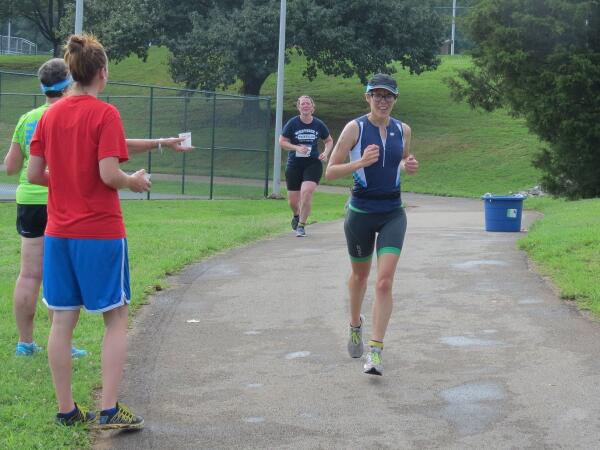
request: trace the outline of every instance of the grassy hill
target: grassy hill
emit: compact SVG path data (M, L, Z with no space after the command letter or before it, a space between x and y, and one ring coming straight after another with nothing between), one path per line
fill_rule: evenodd
M400 69L396 76L400 89L400 95L394 115L409 124L413 131L413 152L421 162L422 168L418 176L404 178L404 189L410 191L459 196L478 196L486 192L501 193L513 192L535 186L540 174L530 165L531 157L540 145L536 137L529 134L523 123L501 112L491 114L473 111L466 105L453 102L443 79L453 75L457 69L468 67L470 60L466 56L445 57L438 70L415 77ZM316 101L316 115L327 123L335 139L346 122L366 112L366 104L363 97L364 88L357 78L346 79L330 77L320 74L312 83L302 76L303 60L296 56L286 68L285 76L284 119L295 114L295 99L302 94L311 95ZM152 48L145 63L134 57L109 66L111 80L175 86L168 74L168 51L163 48ZM45 58L4 56L0 60L0 69L7 69L33 72ZM139 116L139 108L132 107L137 122L126 125L128 135L144 136L146 132L145 118ZM276 78L273 74L263 86L262 95L274 97ZM6 148L9 137L5 135L0 137L1 148ZM348 185L350 180L338 180L333 184ZM251 170L262 174L260 162ZM14 125L6 121L1 124L11 130ZM273 99L271 106L274 111L275 105ZM272 134L268 140L272 146ZM234 130L225 133L233 135Z
M504 112L490 114L471 110L467 105L455 103L450 99L449 90L443 82L444 78L454 75L456 70L470 66L470 59L462 56L443 57L443 62L438 70L414 76L400 69L396 76L401 92L393 114L411 126L413 133L412 151L421 162L422 168L417 177L405 177L403 181L405 190L446 195L465 196L477 196L486 192L503 193L513 192L536 185L539 175L530 163L532 155L539 145L536 137L529 134L523 123L510 117ZM304 92L314 97L317 103L316 115L324 119L336 137L347 121L368 111L363 95L364 89L358 79L332 79L321 74L312 84L301 76L302 68L301 61L297 59L286 68L285 115L292 115L295 99ZM276 77L272 75L265 84L262 95L274 95Z

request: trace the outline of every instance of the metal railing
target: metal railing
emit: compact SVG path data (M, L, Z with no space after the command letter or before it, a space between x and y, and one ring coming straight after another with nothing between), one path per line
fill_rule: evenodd
M38 51L35 43L23 38L12 36L0 35L0 54L30 55L37 55Z
M269 168L270 164L271 102L269 97L253 97L196 90L119 82L111 82L99 98L118 107L128 138L153 138L177 136L179 132L191 131L194 150L188 153L158 152L154 151L143 155L131 155L130 160L123 165L124 170L132 171L144 167L152 175L153 189L144 198L259 198L268 196ZM45 100L44 94L38 93L38 81L35 75L9 71L0 71L0 124L4 130L13 130L20 115L42 104ZM0 149L8 149L12 132L0 133ZM5 180L0 177L0 197L6 197L2 192Z

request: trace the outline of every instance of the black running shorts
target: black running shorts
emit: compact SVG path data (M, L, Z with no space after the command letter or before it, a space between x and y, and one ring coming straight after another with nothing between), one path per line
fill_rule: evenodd
M16 228L18 233L25 238L33 238L42 237L46 228L47 218L47 205L39 205L17 204L17 211Z
M344 227L349 254L352 261L368 261L371 259L375 243L378 256L384 253L389 253L400 254L402 248L407 225L407 221L404 208L400 208L387 213L361 213L348 209L347 215L345 220Z
M287 190L290 191L300 191L302 183L305 181L311 181L319 184L323 171L322 163L319 159L311 158L307 161L297 162L292 166L287 166L285 170Z

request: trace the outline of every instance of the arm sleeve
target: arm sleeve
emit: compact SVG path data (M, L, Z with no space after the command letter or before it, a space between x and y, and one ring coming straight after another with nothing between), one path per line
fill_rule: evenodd
M100 133L98 145L98 161L99 161L108 157L118 157L120 162L124 162L128 160L128 152L123 125L120 115L115 108L108 111L103 121Z

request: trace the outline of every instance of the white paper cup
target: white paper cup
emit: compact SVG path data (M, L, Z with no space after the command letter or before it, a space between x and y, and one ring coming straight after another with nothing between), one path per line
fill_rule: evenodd
M311 151L311 147L310 147L306 145L300 144L303 147L308 149L306 153L302 153L297 151L295 152L296 156L296 157L305 158L310 156Z
M192 147L191 132L181 132L183 133L179 133L179 138L185 138L185 139L181 144L182 146L187 147Z

